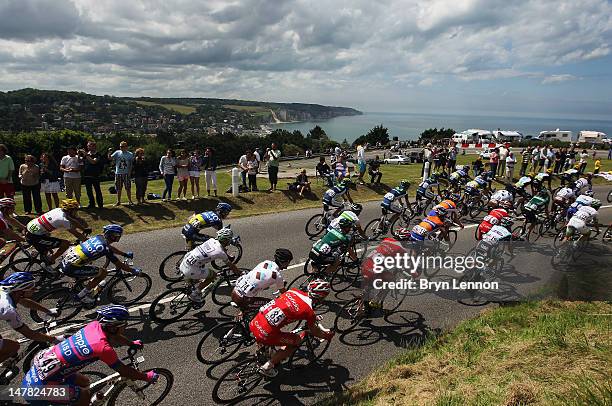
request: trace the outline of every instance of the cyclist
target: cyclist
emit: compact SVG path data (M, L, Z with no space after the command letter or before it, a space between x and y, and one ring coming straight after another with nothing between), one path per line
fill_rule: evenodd
M430 215L425 218L418 224L413 227L411 231L407 228L399 229L397 234L399 240L406 240L416 242L418 247L422 244L429 235L433 235L438 230L442 231L440 235L448 241L448 237L446 231L448 225L445 221L447 210L442 207L438 207L435 211L435 215Z
M192 249L195 243L203 242L211 238L209 235L200 234L200 230L211 227L218 231L223 228L223 220L229 215L232 210L232 206L228 203L220 202L216 207L215 211L208 211L192 215L182 229L182 234L185 238L189 249Z
M534 180L536 180L543 184L546 182L547 186L547 189L551 190L552 189L551 185L552 177L551 175L553 171L552 169L548 169L544 172L541 172L535 175Z
M30 340L41 342L54 343L61 341L64 338L61 336L55 337L31 330L22 320L16 308L19 305L31 309L43 312L53 317L57 313L30 299L35 291L35 279L29 272L16 272L0 282L0 320L6 321L10 327ZM16 356L19 350L20 346L18 342L13 340L3 339L0 335L0 363L8 359Z
M202 291L211 283L215 280L216 276L215 271L209 268L208 264L215 260L220 260L224 261L231 271L240 276L242 273L231 260L226 251L226 247L233 241L233 232L231 228L226 227L219 230L216 235L216 239L212 238L207 240L190 251L186 254L180 264L179 268L183 276L186 281L199 281L189 295L190 299L196 303L203 303L203 298Z
M601 205L600 200L593 198L593 192L588 190L583 194L579 195L575 200L570 206L567 211L567 218L568 220L577 212L580 207L585 206L593 206L593 204L597 204Z
M437 194L440 195L440 184L445 182L443 179L445 175L438 172L434 172L425 180L421 182L417 188L416 193L416 199L419 201L423 199L432 200L435 196L432 191L434 187L437 188Z
M354 227L359 234L365 239L367 238L361 226L358 215L362 212L362 205L358 204L352 204L350 207L351 210L345 210L337 217L332 220L328 226L327 231L334 229L340 232L340 227L339 225L340 219L345 218L353 222Z
M494 226L500 224L502 219L509 217L508 211L503 208L495 208L486 215L478 226L477 239L480 240L482 236L489 232Z
M25 230L25 227L18 221L13 217L15 210L15 203L14 199L10 198L2 198L0 201L0 233L8 239L13 240L20 241L22 242L26 240L18 233L11 228L11 226L18 230Z
M572 237L577 231L580 235L579 240L588 239L591 231L589 225L593 222L597 233L599 233L599 225L597 219L598 210L601 206L601 201L595 201L589 206L585 205L580 207L571 217L567 223L565 237L561 240L564 241Z
M494 192L489 201L488 206L494 208L498 208L511 209L513 206L514 198L511 192L505 189Z
M392 189L384 195L383 200L380 205L381 205L383 216L389 212L393 213L393 215L389 221L389 225L401 214L403 209L402 202L405 203L405 207L409 207L410 204L407 193L411 183L407 180L403 179L398 186Z
M327 265L326 273L330 275L334 273L340 263L342 256L347 250L350 244L351 238L350 233L354 226L354 222L346 218L341 218L338 223L340 230L332 229L325 234L321 239L314 243L309 255L313 272L317 272ZM351 256L349 251L349 256L353 261L357 260L356 256Z
M580 178L574 182L572 187L576 196L580 195L585 188L589 188L587 190L592 192L592 174L588 172L587 177Z
M87 277L91 278L87 283L83 289L77 296L84 304L91 304L95 303L97 292L93 291L106 277L108 273L106 268L111 262L120 269L137 275L142 271L139 269L133 269L119 260L115 255L120 255L129 258L133 258L133 253L129 252L124 252L111 245L120 241L123 233L123 229L120 225L114 224L109 224L103 227L103 234L94 236L79 244L71 247L64 256L61 263L60 269L63 274L73 278L78 278ZM91 263L102 257L106 257L106 264L102 267L91 265Z
M489 189L489 177L492 176L490 170L482 173L477 176L471 181L467 182L465 189L465 194L472 196L480 196Z
M339 175L339 182L331 188L326 191L323 197L323 206L326 213L330 211L333 208L337 209L333 212L333 217L337 216L340 211L344 206L345 198L352 204L355 204L351 197L349 191L350 180L345 178L341 175Z
M550 200L550 196L548 190L542 186L540 182L534 179L532 186L537 190L537 194L530 199L525 205L523 210L523 214L525 218L524 223L525 231L525 235L528 235L536 225L537 221L536 217L540 213L544 212L547 217L549 213L548 205ZM527 229L528 224L529 228Z
M260 263L251 271L243 275L237 280L231 296L234 303L243 311L247 310L254 301L259 293L274 285L282 294L286 291L285 287L286 283L280 271L287 269L293 258L293 254L290 250L282 248L278 248L275 252L273 261L266 260Z
M330 341L335 333L318 324L316 315L313 309L316 304L324 299L330 293L330 283L321 279L316 279L308 284L307 293L293 288L284 293L279 297L269 302L261 308L258 314L250 323L250 330L259 346L270 346L283 347L280 351L274 352L270 360L258 369L261 374L268 377L273 377L277 375L276 366L291 355L299 346L306 334L311 334L316 337ZM286 325L298 320L305 320L308 330L299 334L290 332L285 332L280 329Z
M451 214L451 221L460 226L463 230L464 226L460 219L457 208L457 204L456 202L460 201L460 195L456 194L451 194L448 199L442 201L433 207L431 211L427 214L430 216L435 216L439 208L446 209L447 213Z
M470 168L469 165L464 165L464 166L451 173L449 176L449 183L452 188L456 190L460 189L461 186L465 184L470 180L469 173Z
M496 255L495 249L499 244L500 242L513 241L517 241L522 239L521 237L513 235L511 228L514 223L512 219L508 215L500 219L498 224L493 225L490 230L482 235L482 239L479 243L479 248L487 252L488 259L495 259ZM512 245L508 245L510 256L514 255ZM502 255L503 251L498 254Z
M53 209L37 218L30 221L27 225L26 240L40 252L42 256L52 264L70 247L70 241L50 236L52 232L59 229L65 229L81 241L85 241L88 238L83 234L90 234L91 230L84 221L77 216L77 211L80 206L76 200L72 199L66 199L61 201L59 208ZM47 256L50 250L56 250L52 254Z
M144 373L123 364L119 359L113 346L122 345L139 348L144 347L140 340L132 341L125 337L124 332L128 323L129 313L125 306L115 305L109 305L97 309L97 319L89 323L73 335L52 347L40 352L35 356L31 368L26 374L22 382L22 387L26 389L40 387L62 385L68 387L70 395L70 405L84 406L90 404L91 395L89 387L90 383L89 378L78 371L99 360L106 364L125 378L153 383L158 379L158 375L154 370ZM27 399L29 403L35 405L45 405L49 402L38 401L34 398Z

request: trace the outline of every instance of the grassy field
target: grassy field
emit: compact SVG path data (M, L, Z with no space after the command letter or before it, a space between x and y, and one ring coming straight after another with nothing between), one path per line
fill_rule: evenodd
M82 216L96 230L110 222L120 224L126 228L126 232L137 232L183 225L187 218L194 212L214 208L220 200L232 204L235 209L230 217L238 217L315 207L321 207L321 198L326 188L321 180L317 181L311 178L313 194L300 199L296 193L287 190L287 185L292 179L280 179L279 184L280 191L266 192L269 185L267 178L258 178L259 192L243 193L236 197L224 192L230 187L231 179L227 170L218 170L219 198L206 198L194 200L163 202L156 200L143 205L113 207L117 197L108 193L111 182L103 183L104 200L106 205L105 209L81 209ZM361 202L376 200L381 200L383 195L391 188L396 186L400 180L406 178L413 183L411 190L413 194L420 177L421 163L412 165L382 165L383 178L381 186L359 186L350 193L354 199ZM149 182L148 192L162 194L164 187L162 179ZM22 197L19 192L16 196L18 212L22 210ZM472 160L471 156L459 156L459 163L463 164ZM612 169L612 161L604 161L604 170ZM82 202L85 206L88 201L82 186ZM204 179L201 179L202 196L206 193ZM173 192L175 197L178 185L175 180ZM287 169L288 163L283 162L280 170ZM21 215L20 220L26 222L29 218ZM43 196L43 206L46 210L46 204ZM128 202L124 194L123 203ZM191 197L190 188L187 195Z
M197 110L194 106L174 104L165 104L143 101L136 101L137 104L148 106L160 106L170 110L178 112L182 114L188 114L193 113Z
M258 113L265 112L269 113L269 108L268 108L261 106L255 106L235 105L223 105L224 108L239 111Z
M327 405L509 405L610 405L612 401L611 363L612 359L612 304L601 302L584 303L577 302L543 301L485 310L479 317L462 322L452 331L437 337L429 337L422 345L409 350L349 390L323 403Z

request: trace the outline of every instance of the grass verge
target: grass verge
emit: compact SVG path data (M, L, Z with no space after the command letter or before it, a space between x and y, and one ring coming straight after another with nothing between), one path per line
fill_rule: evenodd
M194 106L174 104L166 104L144 101L136 101L137 104L148 106L160 106L170 110L178 112L182 114L189 114L193 113L197 110Z
M320 403L326 405L518 405L612 405L611 363L612 359L612 304L601 302L566 302L549 300L488 309L476 318L462 322L453 330L438 337L431 337L421 346L408 350L352 388Z

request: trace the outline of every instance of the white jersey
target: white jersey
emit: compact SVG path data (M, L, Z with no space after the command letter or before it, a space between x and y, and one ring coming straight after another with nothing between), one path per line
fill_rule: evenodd
M482 238L482 240L488 242L492 243L496 243L504 239L508 239L512 234L508 229L499 225L494 225Z
M579 178L574 184L574 188L578 191L580 191L588 186L588 180L585 178Z
M17 329L23 326L24 324L16 310L15 305L8 292L0 289L0 320L6 321L13 329Z
M228 257L218 240L211 238L195 248L186 254L181 264L191 268L197 268L201 269L205 267L205 265L217 259L228 262Z
M343 211L339 216L333 219L328 227L328 230L332 229L332 228L337 230L340 231L340 227L339 225L340 219L345 218L346 218L354 222L357 227L360 227L360 223L358 217L354 212L346 210L348 211Z
M573 198L575 196L574 191L570 188L566 187L562 187L564 188L559 189L555 196L556 198L560 198L565 200Z
M64 210L60 208L56 208L30 221L27 225L28 232L35 235L47 235L57 229L68 229L72 228L72 224L68 219Z
M578 196L574 203L571 205L574 207L587 206L591 206L591 205L595 200L597 200L592 197L585 195L582 195Z
M588 223L595 218L598 212L597 210L589 206L581 206L578 210L572 217L572 219L574 218L579 219L585 222L586 223Z
M277 290L282 288L285 286L285 282L276 263L272 261L266 260L257 265L255 268L246 274L241 276L236 282L235 289L240 296L247 297L255 297L258 293L271 287L271 286L275 286Z
M506 190L498 190L500 191L496 191L491 197L491 200L499 201L512 202L513 200L512 194Z

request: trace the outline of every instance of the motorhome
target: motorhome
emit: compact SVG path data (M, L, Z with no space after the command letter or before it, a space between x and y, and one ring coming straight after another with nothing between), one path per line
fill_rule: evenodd
M606 134L602 132L594 131L580 131L579 133L578 142L583 143L588 143L597 144L604 143L606 138Z
M566 142L575 142L576 138L573 132L557 129L553 131L541 131L539 134L539 139L545 141L552 141L554 140Z
M495 137L497 142L511 142L520 141L523 137L523 135L519 132L517 131L499 130L495 132Z
M490 142L493 138L491 131L479 129L469 129L459 133L455 133L452 138L453 141L459 143L486 143Z

